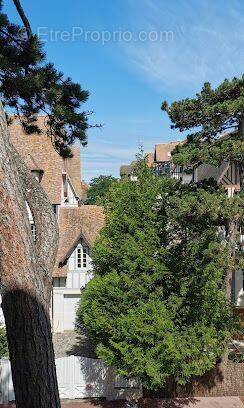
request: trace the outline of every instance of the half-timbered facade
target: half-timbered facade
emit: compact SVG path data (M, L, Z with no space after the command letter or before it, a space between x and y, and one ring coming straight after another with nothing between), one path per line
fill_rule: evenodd
M155 145L154 154L154 160L152 166L153 170L156 175L167 175L178 180L185 184L185 183L189 183L192 179L192 168L188 168L184 166L174 164L172 158L171 153L180 142L178 141L173 141L173 142L158 144Z
M240 175L238 166L234 163L228 161L224 161L218 168L212 165L206 164L202 164L198 166L198 167L194 169L193 179L196 183L205 179L214 179L218 185L222 186L227 192L228 196L231 197L236 193L240 191Z

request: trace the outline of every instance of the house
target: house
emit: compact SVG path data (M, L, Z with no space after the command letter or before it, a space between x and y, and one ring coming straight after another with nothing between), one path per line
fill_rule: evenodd
M123 179L128 179L132 181L136 181L137 180L136 171L136 161L132 161L131 164L127 165L121 165L120 170L120 177Z
M181 142L177 141L173 141L168 143L156 144L154 151L154 160L152 166L156 175L168 175L179 180L183 183L189 183L192 179L192 168L189 169L188 167L174 164L172 158L171 153Z
M56 264L53 274L53 285L52 308L51 312L54 332L61 332L74 329L77 306L83 289L88 282L92 277L92 247L100 231L104 224L104 216L102 207L91 205L84 205L76 208L65 207L61 207L59 213L59 231L60 235L59 246Z
M137 181L136 171L137 161L132 161L131 164L127 165L121 165L120 168L120 175L121 179L128 179L132 181ZM149 168L150 167L151 168L154 162L153 155L153 153L146 153L145 156L146 161Z
M82 289L92 277L92 247L104 223L103 208L96 206L87 206L83 204L88 188L81 178L81 168L80 149L76 146L72 147L73 158L63 159L55 150L50 139L45 133L45 117L38 117L38 125L44 131L40 134L26 135L17 119L9 128L10 136L12 142L22 157L34 176L40 183L49 197L58 221L60 238L57 259L53 274L53 284L51 308L51 317L53 332L61 332L74 329L76 310L81 294ZM28 210L33 235L35 235L35 225L30 210Z
M217 167L207 164L202 164L195 168L193 177L195 182L199 182L205 179L214 179L217 183L217 184L221 186L227 191L228 197L233 197L234 194L240 191L241 187L240 182L240 175L238 167L235 164L228 161L223 161L221 165Z

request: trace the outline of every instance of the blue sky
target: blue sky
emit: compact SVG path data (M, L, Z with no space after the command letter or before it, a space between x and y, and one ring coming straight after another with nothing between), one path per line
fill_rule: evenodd
M90 122L103 124L103 129L90 129L88 136L88 147L82 149L82 169L84 179L88 181L93 177L103 174L112 174L118 177L120 165L132 161L141 143L146 151L152 151L155 143L182 139L182 135L170 129L169 118L159 110L162 100L172 101L194 95L205 81L209 81L215 86L225 78L242 75L244 63L244 2L237 0L187 0L101 0L43 1L21 0L35 32L39 32L46 45L48 59L54 62L59 69L90 91L90 98L84 109L96 111ZM5 10L15 19L16 14L10 0L5 0Z

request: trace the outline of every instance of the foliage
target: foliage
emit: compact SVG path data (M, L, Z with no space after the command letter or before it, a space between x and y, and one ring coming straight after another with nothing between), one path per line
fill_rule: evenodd
M92 205L95 204L101 204L103 199L112 185L113 183L117 181L117 179L111 175L110 176L100 175L101 176L92 179L91 181L89 191L88 189L86 204Z
M7 340L6 331L4 327L0 327L0 358L7 356L8 356L8 345Z
M32 34L27 30L21 26L10 23L7 17L2 11L2 0L0 0L0 90L2 103L18 116L23 126L26 133L41 132L36 120L38 114L42 114L47 115L46 125L48 133L57 151L64 156L69 156L71 153L68 147L76 139L81 141L83 145L86 144L86 131L89 126L88 121L88 116L91 112L80 111L80 106L87 101L89 93L83 90L79 84L75 83L69 78L65 78L63 74L56 69L53 64L46 62L46 58L39 40L37 36Z
M195 98L189 98L175 102L168 106L167 102L163 102L162 106L162 110L167 112L172 122L172 128L182 131L191 131L187 138L187 142L175 149L174 156L174 162L178 164L195 164L201 162L207 162L216 165L220 164L223 159L228 160L235 161L243 167L244 157L244 75L240 78L234 78L231 80L226 80L215 89L211 87L210 83L205 83L200 93L197 93Z
M138 182L124 181L113 184L105 201L106 224L95 247L93 257L95 277L87 285L81 300L77 316L78 321L85 325L96 344L97 356L110 365L114 365L120 374L130 377L136 376L140 378L145 388L156 389L163 386L167 380L172 377L180 384L187 382L191 377L200 375L213 367L225 348L233 328L233 312L225 296L223 288L224 275L229 261L224 243L216 232L217 227L226 224L228 215L225 210L228 200L225 194L214 189L209 192L204 188L197 188L181 185L178 181L165 177L155 177L147 167L144 161L139 161Z
M229 359L235 363L244 363L244 354L238 353L236 353L231 355L230 354Z

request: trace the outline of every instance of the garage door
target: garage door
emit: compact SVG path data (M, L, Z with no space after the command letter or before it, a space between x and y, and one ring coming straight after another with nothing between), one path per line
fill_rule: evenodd
M79 305L80 295L64 295L64 330L74 330L75 326L76 314L77 309Z

